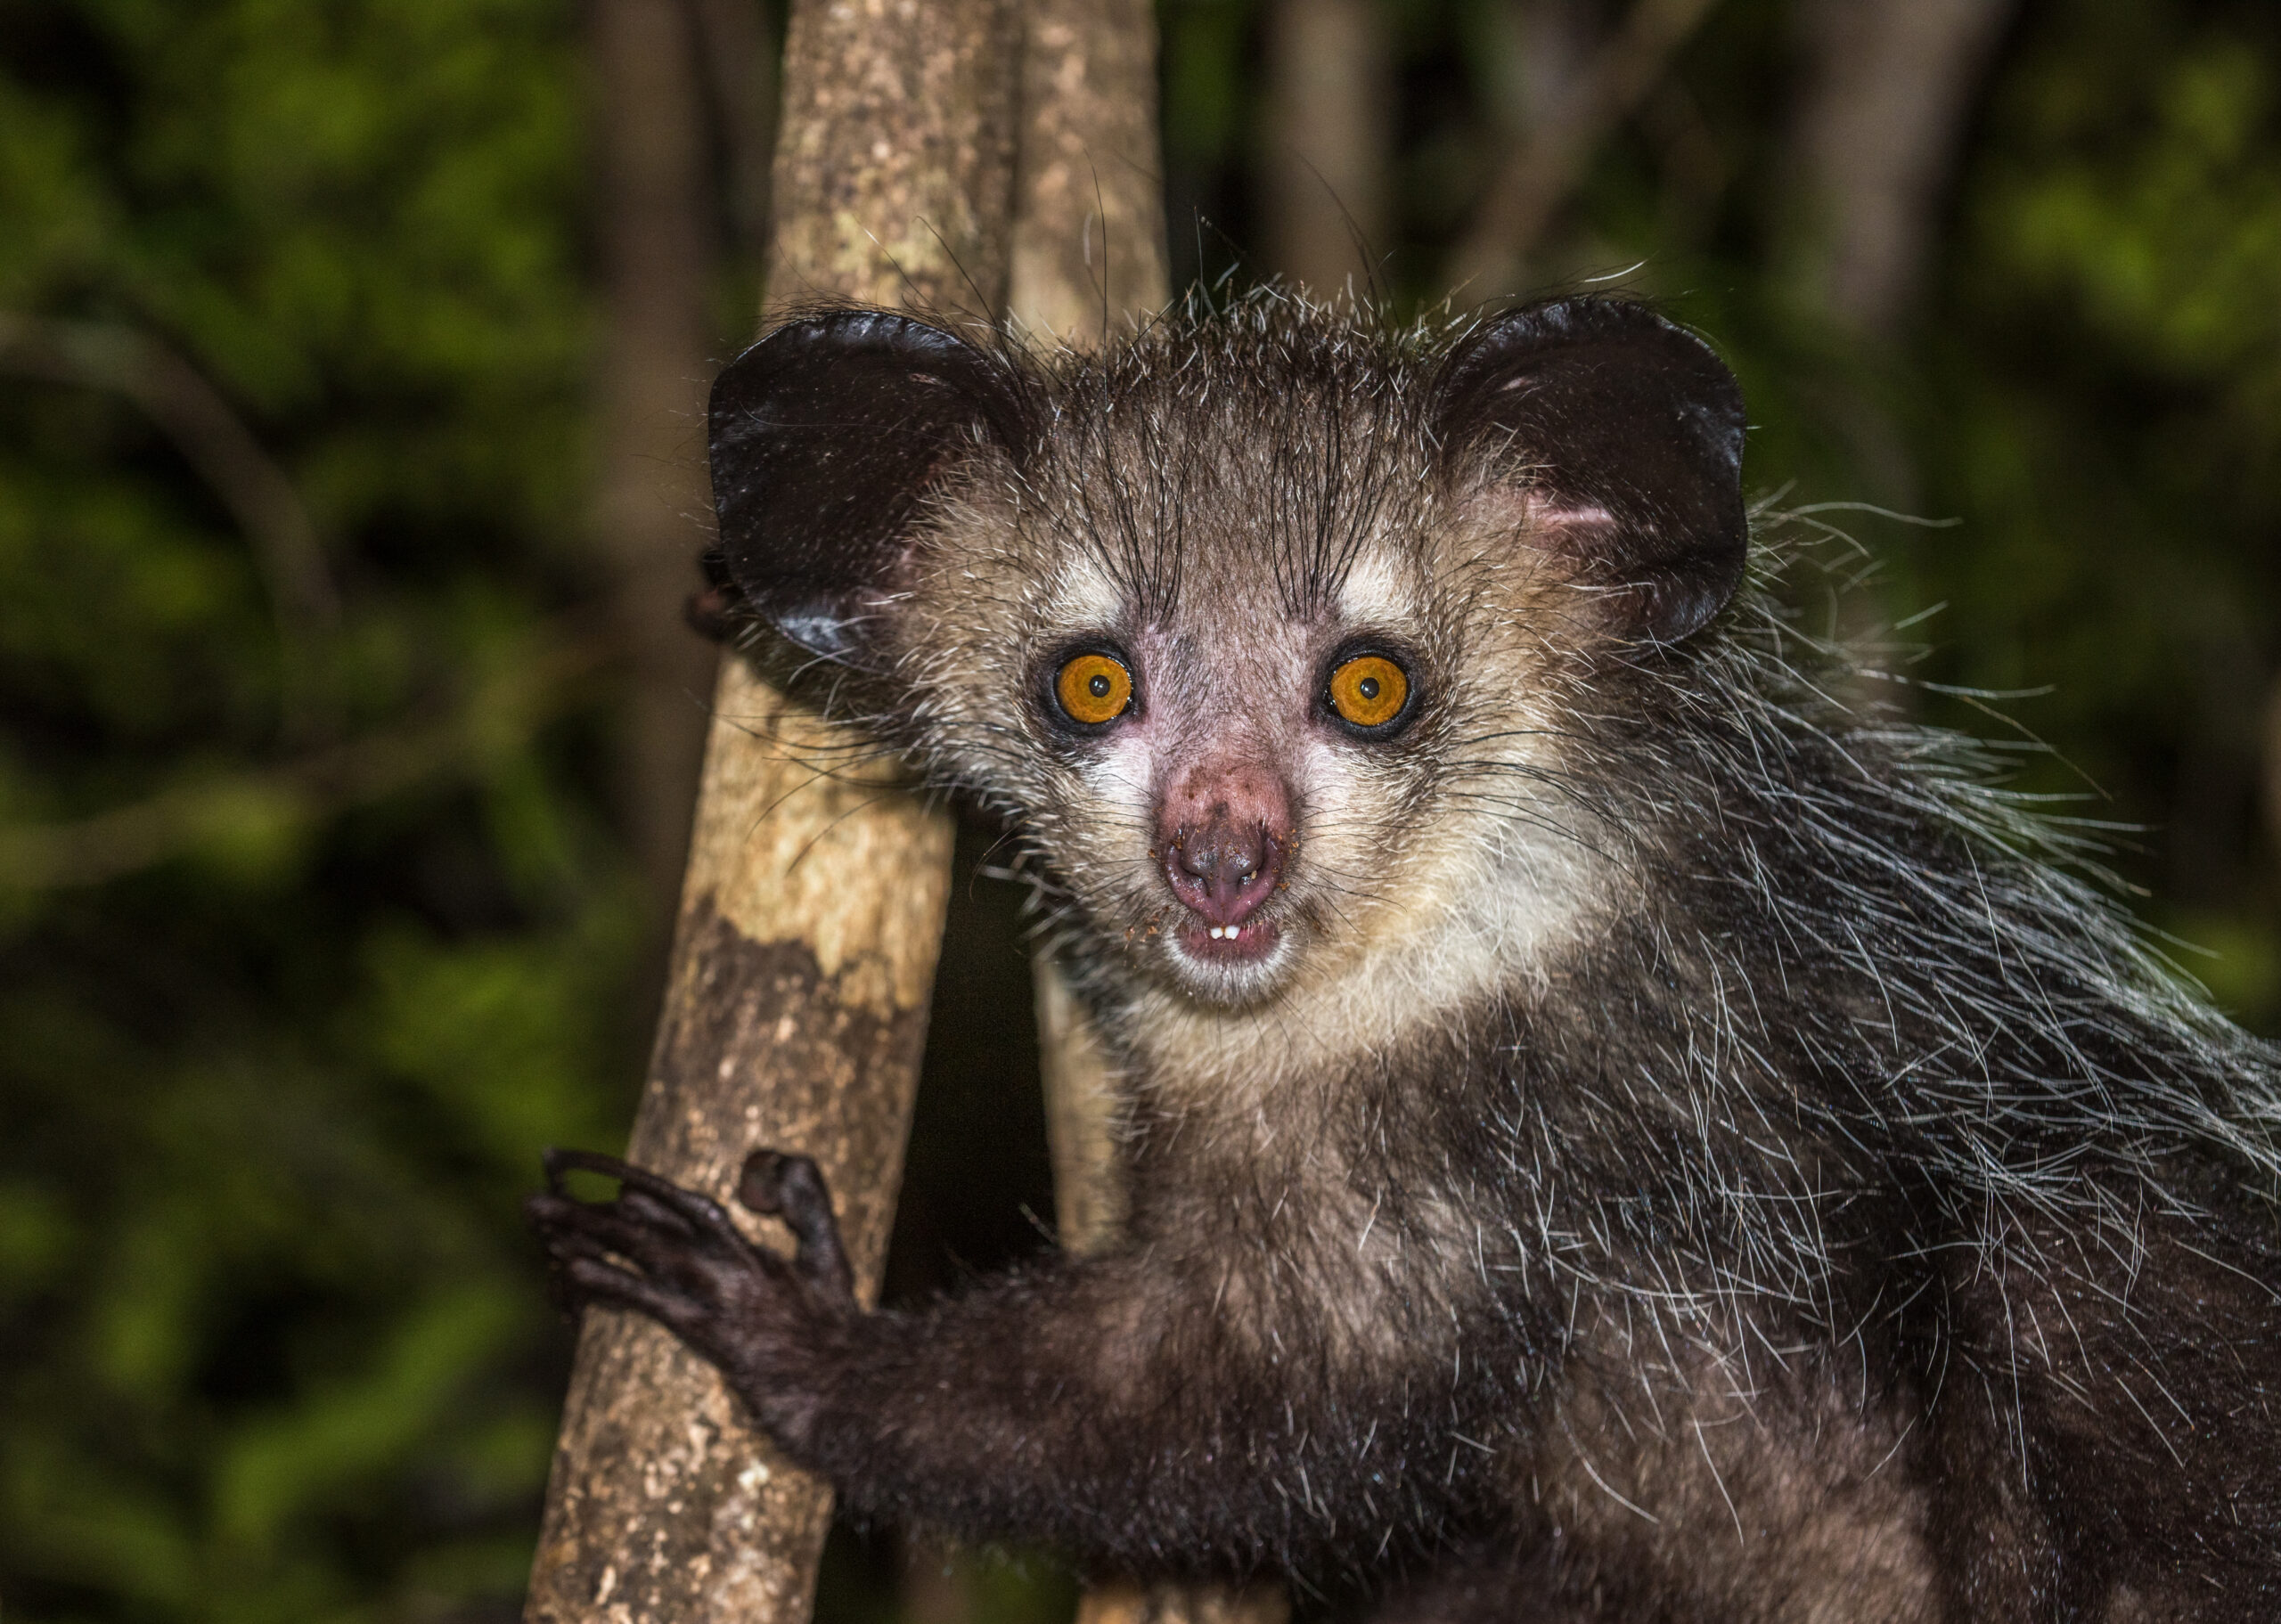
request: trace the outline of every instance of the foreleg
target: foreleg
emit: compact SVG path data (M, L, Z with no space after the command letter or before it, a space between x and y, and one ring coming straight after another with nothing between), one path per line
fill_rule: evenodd
M1438 1376L1443 1354L1421 1346L1413 1370L1357 1372L1340 1388L1302 1312L1262 1321L1256 1291L1232 1293L1255 1307L1241 1316L1227 1307L1228 1287L1189 1260L1141 1256L1051 1260L914 1312L863 1312L854 1300L822 1182L811 1162L762 1151L748 1162L738 1192L742 1205L783 1218L798 1245L789 1260L746 1240L720 1204L605 1156L551 1154L549 1190L529 1201L566 1305L597 1302L650 1314L716 1365L763 1426L797 1460L826 1476L856 1510L943 1527L970 1538L1043 1538L1086 1558L1154 1572L1345 1564L1446 1522L1467 1493L1472 1450L1451 1447L1447 1434L1469 1424ZM561 1174L575 1167L619 1178L616 1200L584 1203L563 1192Z

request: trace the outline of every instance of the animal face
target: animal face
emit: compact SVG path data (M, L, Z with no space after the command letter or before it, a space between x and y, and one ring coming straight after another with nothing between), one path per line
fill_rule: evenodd
M1582 303L1519 314L1453 347L1394 335L1374 348L1313 341L1304 308L1279 306L1042 368L899 317L849 312L772 336L726 376L714 413L727 578L781 634L831 664L879 730L957 786L1010 814L1090 934L1159 988L1213 1008L1254 1008L1299 986L1340 986L1366 1003L1462 956L1509 959L1574 902L1590 812L1564 763L1560 725L1598 659L1691 631L1723 600L1740 568L1739 408L1730 379L1699 343L1632 305Z
M978 786L1013 812L1099 939L1121 944L1131 963L1165 985L1216 1006L1258 1004L1305 971L1356 970L1379 949L1416 942L1496 854L1482 840L1490 820L1450 817L1485 793L1562 817L1539 773L1555 773L1543 718L1531 712L1550 677L1544 649L1516 636L1532 592L1556 592L1541 555L1515 526L1495 535L1458 515L1419 443L1343 402L1323 401L1267 443L1217 421L1173 424L1137 443L1089 436L1039 459L1025 481L947 505L890 636L912 684L923 745L958 782ZM1135 516L1119 548L1100 547L1085 510L1102 489L1136 488L1146 455L1179 495ZM1335 503L1319 496L1373 452L1364 499ZM1477 565L1484 547L1501 554L1494 570ZM1230 418L1259 403L1235 396Z

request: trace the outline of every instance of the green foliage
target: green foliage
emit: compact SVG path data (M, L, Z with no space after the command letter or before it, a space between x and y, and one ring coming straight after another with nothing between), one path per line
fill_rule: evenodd
M1976 689L2055 688L2051 697L2011 706L2080 771L2034 773L2038 788L2099 790L2086 812L2148 826L2125 866L2151 889L2151 916L2211 953L2184 956L2227 1005L2261 1026L2281 1023L2281 875L2259 817L2258 782L2281 642L2281 26L2263 9L2106 4L2040 17L2021 39L1966 176L1957 233L1911 410L1931 503L1968 523L1900 548L1905 588L1921 602L1947 601L1937 673Z
M90 0L0 7L0 311L163 340L220 392L306 504L341 614L312 621L268 555L154 417L98 371L0 381L0 825L72 836L2 848L63 882L9 890L0 924L0 1596L12 1619L292 1620L461 1616L520 1595L565 1351L515 1212L540 1144L622 1137L647 921L597 792L590 650L563 615L592 593L582 525L591 301L581 261L581 95L572 10L547 0L310 5L292 0Z

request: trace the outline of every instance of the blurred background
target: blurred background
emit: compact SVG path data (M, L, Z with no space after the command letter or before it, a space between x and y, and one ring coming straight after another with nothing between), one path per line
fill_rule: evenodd
M781 15L761 0L0 0L0 1609L11 1620L478 1620L516 1616L569 1350L516 1212L543 1145L624 1142L656 999L713 658L677 614L705 529L700 401L712 369L751 334ZM1405 314L1527 289L1608 283L1653 294L1717 341L1751 395L1750 486L1794 505L1855 502L1938 525L1832 511L1861 545L1800 590L1808 614L1906 660L1920 714L2020 744L2019 787L2107 824L2132 903L2238 1019L2281 1030L2281 11L2264 0L1162 0L1163 100L1174 282L1367 285ZM966 845L889 1293L926 1293L1043 1242L1048 1187L1018 921ZM876 1530L836 1534L822 1604L830 1621L1066 1619L1071 1582L1042 1557L944 1560Z

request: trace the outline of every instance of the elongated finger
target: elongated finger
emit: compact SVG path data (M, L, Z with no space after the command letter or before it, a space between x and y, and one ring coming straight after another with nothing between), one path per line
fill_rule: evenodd
M542 1152L542 1162L550 1191L561 1195L564 1177L571 1171L586 1171L623 1181L633 1176L639 1176L642 1171L622 1159L601 1153L568 1148L551 1147Z
M648 1214L668 1212L692 1232L707 1233L739 1251L749 1247L726 1211L716 1200L634 1167L619 1198L619 1205Z
M550 1148L542 1155L552 1194L562 1195L562 1176L573 1170L587 1171L617 1179L621 1185L620 1205L635 1194L676 1215L693 1229L709 1231L720 1238L741 1241L742 1236L720 1204L698 1192L687 1189L657 1174L618 1158L597 1152Z
M662 1233L656 1225L624 1215L616 1204L586 1204L569 1197L539 1194L527 1198L525 1208L527 1218L550 1247L558 1251L574 1248L587 1255L598 1255L601 1250L628 1259L651 1273L668 1272L676 1260L686 1257L693 1244L686 1229L675 1219L671 1228Z
M714 1233L709 1227L693 1223L681 1210L637 1188L627 1187L609 1206L628 1220L672 1236L683 1244L711 1236Z
M632 1271L594 1260L580 1258L565 1261L560 1272L583 1302L630 1309L646 1315L694 1343L711 1321L710 1309Z

